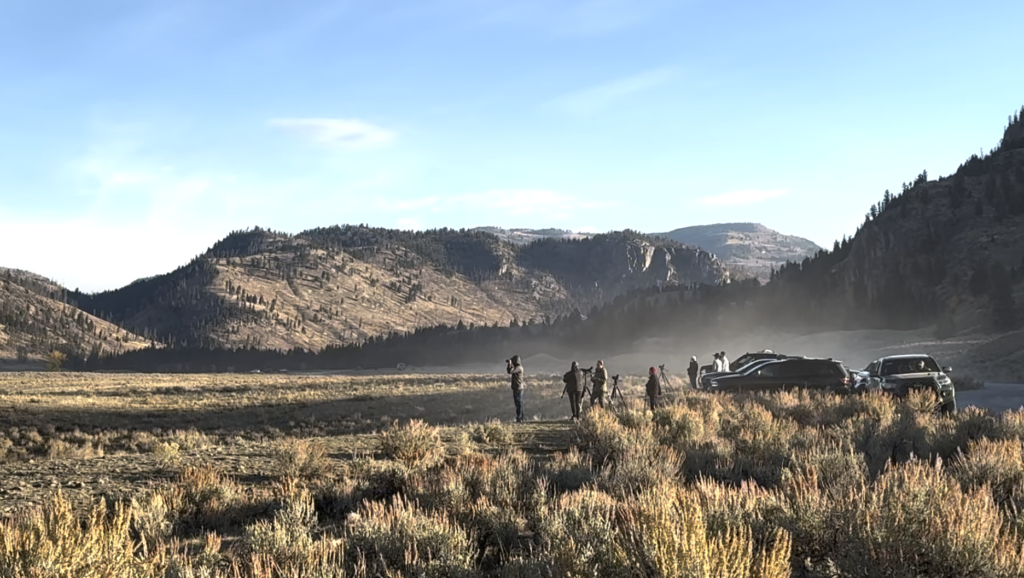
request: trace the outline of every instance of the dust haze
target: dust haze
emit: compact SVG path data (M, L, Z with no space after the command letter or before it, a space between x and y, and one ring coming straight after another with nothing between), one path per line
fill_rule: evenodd
M836 359L851 368L860 369L878 357L909 353L924 353L934 356L941 365L953 365L955 370L968 371L984 379L1007 379L1003 375L975 362L972 352L992 341L990 336L978 335L939 340L934 337L934 327L907 331L870 329L803 333L775 331L765 328L748 331L731 331L724 337L701 337L700 332L680 330L677 336L645 339L633 342L628 348L617 347L615 352L577 349L566 343L559 344L560 355L542 353L522 356L527 373L537 375L560 374L567 371L572 361L578 361L584 368L594 365L599 358L604 360L611 374L646 376L649 367L663 365L670 375L684 379L690 356L696 356L701 365L711 364L713 352L725 351L730 360L734 360L745 353L769 349L777 353ZM421 373L504 373L504 358L447 366L425 367L410 367L406 370ZM513 350L507 352L506 358L521 353Z

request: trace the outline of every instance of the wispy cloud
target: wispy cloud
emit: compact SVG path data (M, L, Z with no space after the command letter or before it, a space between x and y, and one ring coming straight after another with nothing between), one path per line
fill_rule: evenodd
M395 138L394 132L364 121L355 119L317 118L279 118L268 121L270 125L288 132L294 133L318 146L335 146L350 149L361 149L390 144Z
M735 206L755 203L779 197L787 193L786 189L751 189L731 192L704 198L700 200L701 204L708 206Z
M604 84L561 96L553 100L551 104L557 109L575 115L589 115L604 109L618 101L635 94L654 89L671 81L676 74L673 68L661 68L638 74L620 78Z
M537 189L526 189L524 190L499 190L455 196L447 199L447 203L477 209L502 211L506 214L519 216L539 214L563 216L572 214L576 211L613 206L613 203L580 198L552 191Z

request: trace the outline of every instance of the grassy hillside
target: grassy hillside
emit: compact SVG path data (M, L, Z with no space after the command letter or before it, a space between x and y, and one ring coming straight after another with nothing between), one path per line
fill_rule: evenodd
M630 231L577 240L552 240L521 246L483 232L446 230L411 232L348 226L314 229L294 236L258 229L233 233L182 269L116 290L93 295L73 294L70 302L163 343L287 349L298 347L317 350L328 345L359 343L375 337L441 325L500 325L540 320L594 307L634 288L681 283L719 283L729 274L710 254L669 242L657 242Z
M0 268L0 365L36 365L52 351L56 350L75 355L104 354L115 354L144 347L149 344L146 340L117 326L64 303L65 291L49 280L27 272Z

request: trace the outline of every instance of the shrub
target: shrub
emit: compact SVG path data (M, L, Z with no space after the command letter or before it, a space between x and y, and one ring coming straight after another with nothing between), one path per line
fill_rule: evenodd
M180 530L188 534L193 534L203 531L227 528L234 524L247 520L250 512L257 506L246 498L236 483L212 467L206 466L188 466L183 469L174 485L161 492L174 521Z
M302 439L288 439L277 442L272 451L275 472L278 476L288 478L295 478L308 480L320 478L331 474L331 466L328 460L326 447L322 442Z
M103 448L95 447L90 443L86 442L79 445L70 443L61 439L49 439L47 443L46 453L48 458L53 459L80 459L96 457L100 457L104 455Z
M155 457L165 461L174 461L180 459L180 447L178 443L172 442L158 442L152 446L152 452Z
M544 538L544 546L554 570L551 574L559 576L599 576L606 577L629 576L629 563L619 537L615 515L617 504L616 500L602 491L582 490L561 496L554 504L550 513L541 523L541 534Z
M652 451L643 445L635 449L627 451L620 455L608 466L604 468L596 480L596 487L618 498L626 500L634 493L672 483L680 471L684 458L672 448L659 447Z
M545 467L546 476L557 491L572 491L580 489L583 485L595 479L590 458L585 454L580 453L577 447L572 447L566 452L557 454Z
M131 503L132 521L132 526L139 536L145 549L149 549L158 544L162 543L172 535L173 525L169 517L170 512L162 494L158 492L151 492L137 498L133 498Z
M193 428L186 430L175 430L169 433L172 443L177 443L180 448L187 451L206 449L215 445L215 439Z
M720 533L710 535L697 497L683 490L669 486L642 493L620 507L621 540L623 549L645 575L673 577L749 576L754 577L788 578L791 574L789 562L791 547L791 540L786 530L776 529L766 547L756 548L749 527L743 526L728 529Z
M313 543L311 533L315 526L316 522L313 500L309 492L303 490L278 511L271 522L260 521L253 525L246 527L244 540L247 550L258 555L264 555L274 560L276 564L283 566L293 566L309 558Z
M426 424L421 420L412 420L405 425L393 424L391 428L380 434L379 441L381 452L389 459L393 459L411 467L430 467L439 463L444 458L445 448L437 428Z
M130 507L119 501L110 514L103 503L96 503L84 521L78 519L70 502L60 492L46 506L33 508L15 518L0 521L0 571L6 576L18 577L53 576L114 576L130 578L156 578L160 569L156 562L135 556L135 545L129 535L132 518Z
M373 574L418 575L425 572L454 572L470 570L472 561L470 537L444 514L423 512L419 507L397 496L387 504L376 502L365 503L358 512L350 515L346 524L345 535L349 548L363 554Z
M473 427L473 436L476 442L483 444L506 446L511 444L515 441L513 432L508 427L497 420L491 420L484 424L478 424Z
M983 439L969 442L966 453L960 453L953 462L950 473L966 490L975 490L987 487L998 504L1011 512L1024 512L1024 444L1018 439L994 441Z
M916 461L888 470L865 492L851 501L847 507L852 511L851 538L844 546L848 559L848 570L859 569L873 575L883 575L898 571L911 575L962 576L1012 576L1024 573L1024 559L1020 559L1020 543L1009 539L1003 529L1004 521L987 488L964 493L954 478L937 467Z

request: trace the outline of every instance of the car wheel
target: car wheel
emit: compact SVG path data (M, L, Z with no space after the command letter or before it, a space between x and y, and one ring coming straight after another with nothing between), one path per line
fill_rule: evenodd
M956 409L956 404L955 400L951 400L951 401L944 403L940 406L940 410L943 415L950 415L954 413Z

